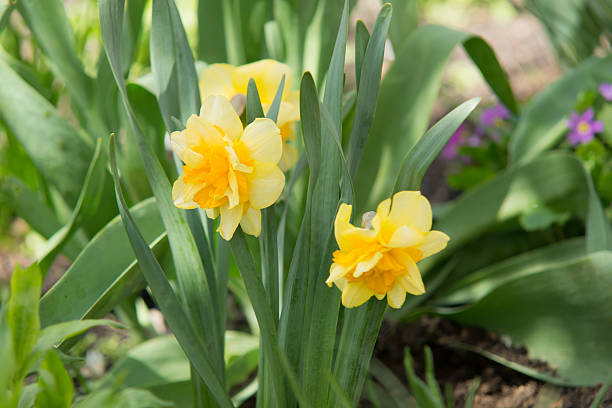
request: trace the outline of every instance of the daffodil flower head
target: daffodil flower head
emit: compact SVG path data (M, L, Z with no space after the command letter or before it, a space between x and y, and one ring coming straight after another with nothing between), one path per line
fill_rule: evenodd
M213 64L206 67L200 75L199 85L201 97L203 101L211 95L221 95L232 101L239 114L244 108L249 79L253 78L257 87L261 102L265 112L270 108L283 76L286 76L277 121L281 136L284 143L282 155L279 164L280 168L286 171L296 163L298 156L296 149L287 142L296 138L296 122L300 120L299 107L299 92L290 88L292 81L292 72L288 66L277 61L266 59L237 67L229 64Z
M339 248L334 254L329 277L326 282L330 287L334 283L342 292L342 304L348 308L360 306L373 296L381 301L386 295L388 304L394 308L399 308L403 305L407 293L418 295L425 293L424 285L417 264L421 260L438 252L446 247L449 237L444 233L431 230L432 222L432 211L428 200L417 191L401 191L393 196L393 200L387 199L380 203L375 214L364 214L364 228L355 227L350 222L352 206L342 203L335 218L335 235Z
M245 128L230 102L224 96L209 96L204 102L199 116L194 114L187 120L186 130L171 133L172 149L184 163L183 172L173 185L172 194L174 204L180 208L190 209L199 207L205 209L208 216L213 219L220 215L219 232L224 239L230 240L239 224L245 233L258 237L261 230L261 210L273 204L279 197L284 187L285 177L278 165L282 152L282 143L279 127L270 119L258 118Z

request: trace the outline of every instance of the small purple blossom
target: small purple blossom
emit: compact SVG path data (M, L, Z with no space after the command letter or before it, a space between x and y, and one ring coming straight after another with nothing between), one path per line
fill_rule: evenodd
M449 139L442 151L442 157L446 160L452 160L456 158L458 154L458 149L463 142L463 134L466 130L465 123L462 123Z
M612 84L610 83L601 83L599 87L599 91L603 98L608 101L612 101Z
M604 130L603 123L600 121L594 120L594 112L592 108L589 108L581 114L574 112L571 113L568 122L568 127L570 131L567 138L569 143L573 146L580 144L584 144L592 140L596 133L600 133Z
M480 119L483 125L490 126L499 126L502 122L510 117L510 112L503 104L498 104L492 108L484 109L481 114Z

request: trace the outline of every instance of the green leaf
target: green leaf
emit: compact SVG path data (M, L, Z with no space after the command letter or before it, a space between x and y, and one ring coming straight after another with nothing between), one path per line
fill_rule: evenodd
M362 20L358 20L356 24L355 31L355 69L356 85L357 89L359 89L361 73L364 59L369 40L370 40L370 33L365 25Z
M533 99L523 110L509 144L509 159L511 163L516 163L531 160L543 152L553 147L561 141L567 130L566 120L573 109L578 94L586 88L597 88L600 83L612 81L612 55L602 59L596 58L589 59L538 94Z
M522 227L527 231L534 231L547 229L554 224L564 224L570 217L570 213L566 212L558 212L544 205L536 206L520 216L519 221Z
M566 263L571 260L586 255L586 250L584 238L568 240L521 254L472 272L465 276L451 282L444 282L430 303L437 305L453 305L473 303L483 298L496 288L512 280L532 274L557 265Z
M53 70L66 86L71 95L76 101L80 109L87 109L91 101L91 80L87 75L76 51L74 35L63 5L62 0L46 0L42 2L35 0L19 0L17 4L17 8L42 49L49 59ZM21 106L21 104L12 99L17 106ZM1 73L0 78L5 76Z
M394 50L399 50L410 36L419 26L418 0L390 0L391 5L393 6L394 16L391 21L389 37Z
M179 119L181 123L185 124L188 118L193 114L197 114L200 109L200 98L197 75L195 69L195 64L179 14L175 4L174 0L153 0L153 13L151 29L151 67L157 83L159 105L166 125L170 131L177 130L171 119L173 116Z
M293 252L283 296L283 304L279 327L279 338L284 351L292 367L296 369L300 366L306 340L303 335L306 325L306 305L310 302L305 296L309 279L304 272L306 266L308 262L308 244L310 237L310 213L313 200L312 195L319 171L321 152L321 123L318 98L315 84L311 73L307 72L303 75L300 90L300 109L302 132L309 169L308 190L304 212ZM290 393L287 392L288 406L295 405ZM294 324L301 321L303 324Z
M227 379L228 387L244 383L257 366L259 350L259 340L257 336L241 332L228 330L225 335L227 348L226 346L225 357L227 368Z
M446 115L441 119L420 138L416 145L408 152L404 158L393 189L394 193L399 191L408 190L419 190L422 178L433 161L444 147L453 134L466 119L475 108L479 102L481 98L474 98L465 102Z
M40 333L39 300L42 282L40 270L37 264L35 264L24 270L17 264L11 276L11 294L7 306L7 324L11 331L15 362L20 367L34 347Z
M338 350L336 355L333 374L340 384L345 393L352 396L353 406L357 406L366 380L370 361L387 306L387 302L371 299L365 304L357 308L343 310L344 316L342 329L338 343ZM333 287L328 290L335 290Z
M324 283L333 248L332 239L332 230L340 196L341 164L342 158L335 135L341 135L345 55L348 29L348 2L345 1L327 76L322 106L326 108L330 115L332 129L322 125L321 134L321 158L320 169L312 192L311 203L310 235L307 283L306 291L301 294L306 297L304 331L307 337L305 345L303 383L314 406L327 406L329 397L329 384L322 380L332 369L340 297L337 290L328 288Z
M412 358L410 354L410 349L406 348L404 352L404 365L410 388L417 403L417 406L421 408L440 408L442 405L436 400L436 396L424 382L420 379L419 379L414 370Z
M118 407L127 408L162 408L176 406L169 401L162 400L147 390L132 388L127 388L118 392L112 388L99 388L74 405L75 408ZM185 390L178 390L183 392Z
M43 253L40 257L39 264L44 277L48 270L57 255L76 231L79 226L83 224L96 213L99 205L106 174L104 161L100 160L101 156L101 139L98 139L97 144L82 186L81 192L69 220L67 224L57 231L54 235L49 238Z
M114 321L101 319L99 320L76 320L59 323L43 328L33 350L36 353L44 353L53 347L58 346L63 342L93 327L102 326L109 326L117 328L122 328L122 326Z
M612 261L612 251L602 251L552 266L536 273L514 279L498 287L479 301L464 308L442 312L463 324L479 325L503 335L509 335L515 345L525 345L530 358L545 361L556 369L556 376L567 383L583 386L598 384L607 381L612 363L612 350L608 347L612 320L612 306L609 294L612 287L612 278L608 272Z
M25 149L39 171L47 181L57 189L71 207L75 204L93 152L93 147L88 139L65 120L47 100L41 96L13 71L5 62L0 59L0 115ZM31 3L30 0L19 4ZM46 135L41 140L40 135Z
M136 290L145 286L133 253L128 246L129 242L119 214L94 236L66 272L50 290L45 293L40 302L41 306L40 315L42 328L58 323L88 317L99 317ZM156 207L155 199L151 198L132 207L130 211L145 239L154 249L157 254L161 254L162 247L166 247L164 227Z
M387 395L394 402L394 406L401 407L405 405L411 399L411 395L404 385L395 375L392 371L388 368L378 359L372 359L370 366L370 373L379 383L383 385Z
M117 200L121 216L133 249L155 300L190 361L208 387L217 402L223 407L232 407L231 401L227 395L222 384L219 380L202 344L201 339L194 329L193 325L189 320L156 259L139 231L130 214L121 191L119 177L116 166L114 136L111 136L110 155ZM101 2L101 10L106 5Z
M66 370L62 361L54 350L50 350L44 358L38 371L38 384L40 391L36 397L35 406L42 408L56 408L71 407L74 393L74 388L71 377Z
M4 0L2 5L1 3L0 6L0 34L9 22L11 14L15 6L16 5L8 0Z
M227 61L225 47L223 11L221 2L214 0L198 0L198 58L209 63L221 63Z
M273 20L265 23L264 28L264 33L266 46L268 53L271 58L275 60L280 61L284 60L284 48L281 34L278 22Z
M481 72L484 78L503 104L513 112L517 112L516 103L506 75L488 44L481 38L469 33L440 26L431 25L417 28L396 52L396 59L381 82L374 121L371 131L372 137L368 139L356 180L357 203L360 212L374 207L384 198L389 196L393 187L393 176L398 169L405 154L415 145L426 129L433 106L441 84L443 71L452 51L461 44Z
M379 13L363 57L363 64L360 68L359 83L353 123L350 134L348 160L349 172L352 179L356 176L359 164L374 118L374 113L379 90L385 44L392 14L391 4L385 4Z
M10 406L11 395L10 390L11 383L15 370L14 352L12 342L12 332L7 323L6 309L3 306L0 310L0 359L3 363L0 367L0 406Z
M269 300L258 271L256 267L242 231L236 231L230 243L232 251L245 285L250 300L253 306L259 324L261 341L264 348L264 356L270 356L266 359L270 371L269 380L273 388L272 393L276 399L276 403L278 407L282 407L286 406L283 370L281 364L280 348L279 347L275 314L272 309Z
M176 271L181 301L186 308L191 324L212 355L214 364L219 376L223 376L223 366L221 345L222 339L219 323L216 318L213 297L210 293L212 286L208 278L209 271L204 270L197 247L186 220L185 214L173 204L171 197L171 186L159 162L151 150L133 113L122 76L121 49L121 32L124 0L100 0L99 5L102 36L112 70L125 106L147 176L168 234L168 238ZM158 4L159 19L165 17L164 11L168 12L174 30L184 34L174 4ZM190 69L196 70L192 63L191 67L180 68L181 86L195 86L195 83L187 84L184 80L190 76ZM186 41L179 41L178 49L185 51ZM163 70L158 73L161 77L167 67L159 67ZM191 100L192 93L187 93L187 101ZM186 103L185 109L192 105ZM170 0L155 0L165 2ZM178 61L171 61L172 65ZM199 95L196 102L199 104ZM202 371L198 370L201 376Z
M129 350L124 357L115 363L100 382L100 387L110 386L119 380L125 387L134 387L152 389L159 386L176 383L189 383L190 377L190 368L189 361L173 335L163 335L146 341Z
M27 185L17 178L12 176L0 179L0 190L3 198L13 210L13 211L27 222L29 226L45 238L49 238L58 230L62 227L56 216L38 194L30 189ZM69 241L64 248L64 252L70 259L75 259L79 253L81 248L81 243L75 238Z

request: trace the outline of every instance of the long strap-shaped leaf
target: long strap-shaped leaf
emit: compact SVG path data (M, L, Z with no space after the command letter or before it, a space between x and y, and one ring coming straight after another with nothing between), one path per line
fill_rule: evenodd
M306 340L302 334L306 324L296 324L296 322L305 322L306 306L309 302L305 295L307 290L308 278L305 272L309 257L310 219L314 186L318 176L321 152L321 122L319 108L319 102L313 77L308 71L303 76L300 89L300 111L302 131L306 155L310 172L308 186L306 203L288 274L287 283L284 291L282 312L279 327L279 336L284 351L291 365L297 370L301 369L302 355ZM295 400L288 392L287 399L287 407L295 406Z
M122 72L121 32L124 4L124 0L100 0L99 5L101 29L107 55L128 115L146 172L166 229L176 269L181 299L186 308L194 328L205 343L207 349L215 358L217 369L223 369L222 357L223 353L218 342L220 330L215 315L213 299L209 292L210 287L195 243L188 226L183 212L174 206L171 200L171 186L161 166L144 137L140 127L137 123L129 101Z
M174 334L191 362L221 407L233 407L232 403L223 386L216 375L212 365L206 354L204 349L200 346L201 342L191 323L185 314L161 267L137 227L129 212L120 187L120 182L116 164L114 136L111 136L110 153L113 176L118 207L132 247L141 266L142 271L155 299Z
M342 157L333 133L326 125L321 128L321 163L312 198L310 245L306 298L305 323L304 333L308 335L303 362L304 366L304 383L315 406L324 407L328 405L330 387L328 382L322 381L331 372L340 300L339 291L327 287L325 279L333 248L330 244L332 240L332 231L340 194L341 167ZM348 2L345 1L343 11L327 76L323 104L329 112L337 135L341 135L343 90L344 82L344 66L348 28Z
M364 147L374 119L374 115L380 82L385 44L390 23L392 13L390 4L385 4L379 13L363 57L363 65L359 69L359 82L354 119L349 142L348 164L351 177L355 178Z
M98 139L95 151L88 170L82 185L82 189L68 223L57 231L54 235L50 237L46 245L44 253L40 258L39 263L43 276L47 273L48 269L55 258L78 228L84 217L88 214L95 213L100 201L100 197L105 179L106 174L103 161L101 159L101 139Z

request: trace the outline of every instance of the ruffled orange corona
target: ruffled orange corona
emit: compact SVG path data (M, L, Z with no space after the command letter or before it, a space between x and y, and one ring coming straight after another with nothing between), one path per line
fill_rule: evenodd
M175 182L172 191L173 203L178 207L188 209L199 207L205 209L208 216L213 219L221 215L218 231L224 239L230 240L239 224L246 234L259 236L261 229L261 210L275 203L284 188L285 178L278 165L282 152L282 142L279 128L271 119L258 118L244 129L240 119L229 101L224 96L211 96L205 100L199 116L193 114L187 122L186 130L171 133L171 142L173 150L184 163L183 172Z
M394 308L400 308L403 304L407 293L418 295L425 293L424 285L417 266L417 262L440 251L446 247L449 237L444 233L437 231L431 231L432 213L428 200L417 191L403 191L394 195L393 200L387 199L380 203L374 217L364 216L365 228L359 228L350 224L352 206L342 203L339 209L335 221L335 236L340 249L334 252L329 277L326 282L330 287L334 283L342 292L342 303L346 308L356 307L366 302L370 297L375 296L380 300L387 296L387 303Z

